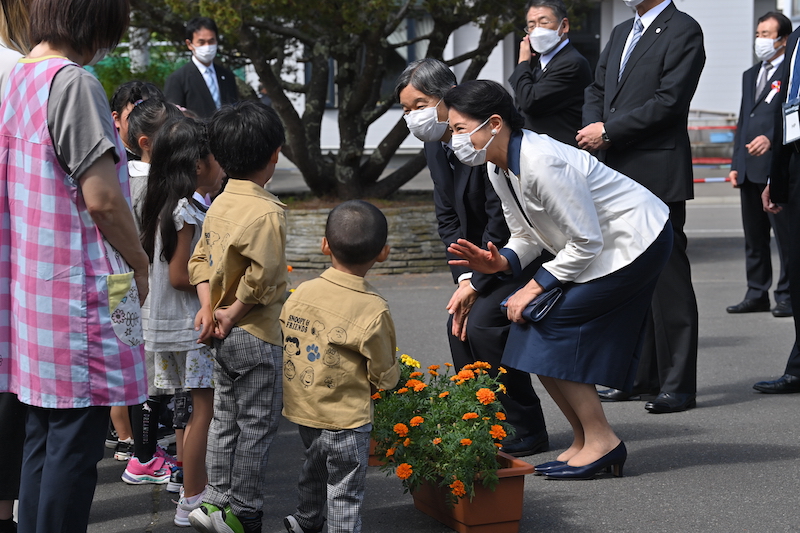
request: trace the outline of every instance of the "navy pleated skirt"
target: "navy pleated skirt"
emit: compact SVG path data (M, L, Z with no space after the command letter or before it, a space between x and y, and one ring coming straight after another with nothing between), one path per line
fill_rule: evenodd
M546 316L537 323L512 324L502 361L503 365L536 374L570 381L593 384L630 391L635 377L642 345L645 319L650 310L651 300L657 280L671 252L673 236L672 227L669 222L651 246L630 264L611 274L585 283L568 283L564 285L562 296Z

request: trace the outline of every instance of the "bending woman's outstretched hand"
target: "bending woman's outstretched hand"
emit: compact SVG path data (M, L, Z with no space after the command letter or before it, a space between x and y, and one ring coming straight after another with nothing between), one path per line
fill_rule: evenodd
M463 259L449 260L447 264L461 266L466 266L475 271L487 274L492 274L511 269L507 259L501 255L495 245L491 242L486 243L488 250L484 250L467 240L463 239L458 239L458 241L449 245L447 251Z

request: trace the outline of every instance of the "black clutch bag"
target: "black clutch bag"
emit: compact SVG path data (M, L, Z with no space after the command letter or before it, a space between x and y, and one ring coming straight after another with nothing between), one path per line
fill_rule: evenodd
M562 287L556 287L539 295L532 301L526 307L522 314L523 318L531 322L538 322L545 316L559 299L563 292ZM514 293L501 302L501 310L505 312L507 301Z

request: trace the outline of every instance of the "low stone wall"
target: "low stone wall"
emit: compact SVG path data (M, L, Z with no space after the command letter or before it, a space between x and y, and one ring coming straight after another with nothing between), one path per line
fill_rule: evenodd
M381 209L387 218L389 231L388 242L392 249L389 258L386 262L376 264L371 272L382 274L417 273L425 273L448 270L443 244L438 235L436 218L433 205L427 206L386 208ZM329 209L287 209L287 262L296 270L323 270L331 264L329 258L321 253L320 248Z

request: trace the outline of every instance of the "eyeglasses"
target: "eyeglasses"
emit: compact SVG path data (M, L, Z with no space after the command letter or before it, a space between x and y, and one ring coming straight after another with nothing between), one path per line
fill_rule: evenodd
M531 33L535 28L540 27L548 27L552 26L555 22L547 19L543 19L536 22L537 21L532 21L522 28L522 31L527 34Z

